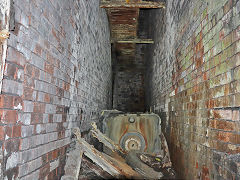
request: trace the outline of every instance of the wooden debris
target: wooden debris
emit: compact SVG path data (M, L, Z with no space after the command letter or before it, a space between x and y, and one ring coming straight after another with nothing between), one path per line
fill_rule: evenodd
M129 166L125 163L111 157L105 154L100 152L94 148L94 147L89 144L82 138L81 139L81 134L79 128L74 128L73 131L77 138L77 140L81 145L83 149L85 155L95 163L100 166L103 170L107 172L111 175L116 178L126 177L127 178L139 178L142 177Z
M165 3L161 2L144 1L136 2L129 2L113 1L101 1L100 7L103 8L165 8Z
M94 179L92 178L97 179L101 178L104 179L113 179L113 177L108 173L101 168L97 165L96 165L90 160L85 156L83 156L82 160L82 164L80 173L79 180L82 179ZM98 178L95 178L96 177Z
M167 179L175 179L175 172L172 167L172 164L169 162L165 163L163 158L159 158L150 154L144 153L137 153L136 158L140 159L143 163L147 165L153 169L154 169L154 171L160 172L165 176L162 178Z
M137 154L138 153L134 151L130 151L127 156L126 159L127 164L128 164L135 170L139 173L143 175L145 178L150 179L159 179L163 177L163 174L160 172L155 171L154 169L150 167L146 164L140 160Z
M92 129L91 131L92 135L96 138L112 151L115 151L120 153L121 154L126 154L126 153L119 145L114 143L111 139L104 135L97 127L95 122L90 125L92 125Z

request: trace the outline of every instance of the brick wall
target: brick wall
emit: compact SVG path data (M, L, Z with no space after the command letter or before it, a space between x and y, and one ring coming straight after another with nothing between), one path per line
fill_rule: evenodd
M144 49L149 45L143 44L118 44L120 45L130 49L134 48L134 52L130 55L126 55L122 57L119 52L113 52L113 58L115 62L113 66L114 80L113 105L113 108L126 112L145 112L145 84L146 86L145 79L145 72L147 64L147 59L145 62L144 55ZM142 9L139 13L138 22L137 37L141 39L147 39L148 37L144 24L148 24L147 23L144 18L146 14Z
M240 159L240 115L240 51L240 1L236 0L201 1L195 0L184 0L180 1L168 0L166 10L151 10L148 19L151 24L155 42L154 46L150 47L146 53L147 57L151 59L147 75L149 84L148 97L148 106L152 108L155 112L159 113L162 119L163 129L168 141L171 153L171 158L180 177L188 179L240 179L240 171L239 167Z
M124 56L123 58L119 59L117 58L113 68L114 68L114 80L113 103L113 108L119 110L126 112L144 112L144 74L145 70L144 65L144 59L141 57L131 57L133 56L128 57ZM140 51L140 49L141 45L127 44L126 43L127 48L130 46L135 46L136 50L136 51ZM135 51L134 54L138 54Z
M4 169L4 175L6 179L25 179L29 180L38 179L60 179L64 172L66 150L69 146L71 133L71 128L76 126L81 127L81 131L87 131L92 120L97 121L101 110L111 108L111 64L109 36L107 17L104 10L99 9L99 1L71 0L62 0L58 1L52 0L37 1L33 0L14 0L15 24L15 29L11 33L8 45L6 64L4 71L4 75L2 93L0 96L0 114L1 118L0 127L0 144L4 152L4 161L2 169Z

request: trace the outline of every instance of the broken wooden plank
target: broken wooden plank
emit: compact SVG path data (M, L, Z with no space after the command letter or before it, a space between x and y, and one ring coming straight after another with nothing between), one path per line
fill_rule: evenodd
M146 164L141 161L138 157L137 154L139 152L134 151L130 151L127 156L126 159L127 164L128 164L135 170L139 173L143 175L145 178L150 179L161 179L163 176L162 172L158 172L154 170L154 169L150 167Z
M85 156L83 156L82 161L81 171L80 173L79 180L84 179L82 180L91 179L113 179L114 177L112 176L101 168L101 167L95 164ZM98 177L99 178L95 178L94 175Z
M78 143L80 143L83 149L85 155L95 163L101 167L104 171L108 172L108 173L116 178L120 178L124 176L124 177L131 178L141 178L141 175L136 172L129 166L125 163L111 157L105 154L100 152L91 145L86 142L82 137L81 139L81 134L79 128L74 128L72 132L76 135Z
M92 135L96 138L112 151L116 151L121 153L119 154L123 154L127 153L125 152L124 151L119 145L114 143L111 139L104 135L97 127L95 122L90 125L92 125L92 129L91 131Z
M100 5L101 8L165 8L165 3L161 2L144 1L136 2L132 2L126 3L128 2L111 1L102 1Z
M151 39L123 39L121 40L113 40L110 42L115 43L128 43L143 44L152 44L155 42Z
M74 127L73 132L77 137L77 141L81 144L84 151L84 154L93 161L97 164L104 170L106 171L111 175L115 177L117 177L121 175L117 168L114 167L111 162L104 158L103 159L102 153L97 150L92 146L85 141L81 136L79 128L75 128Z

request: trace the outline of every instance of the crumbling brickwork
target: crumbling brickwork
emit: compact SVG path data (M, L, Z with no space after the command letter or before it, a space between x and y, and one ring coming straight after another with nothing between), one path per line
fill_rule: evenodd
M151 57L151 64L148 70L148 81L150 82L148 88L148 104L153 110L161 115L163 126L163 130L167 138L171 154L171 158L179 175L187 179L240 179L240 171L239 167L240 157L240 136L239 131L240 115L240 72L240 1L236 0L220 0L214 1L184 0L180 1L168 0L166 10L152 10L148 20L152 22L149 26L154 26L150 30L154 35L155 45L151 47L146 54L148 58Z
M110 108L111 104L111 61L108 23L105 11L99 8L99 1L71 0L14 0L15 22L15 28L8 41L8 45L7 56L2 89L2 93L0 96L0 114L1 118L0 131L0 138L4 153L4 175L7 180L16 179L29 180L46 179L60 179L64 172L66 150L69 146L71 133L71 128L76 126L81 127L81 131L87 131L91 121L97 121L101 110Z

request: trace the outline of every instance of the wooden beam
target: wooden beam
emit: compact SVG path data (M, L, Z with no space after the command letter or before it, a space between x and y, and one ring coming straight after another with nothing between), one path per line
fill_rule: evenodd
M122 155L126 154L126 152L124 152L124 151L119 145L114 143L111 139L104 135L97 127L96 123L94 121L92 124L91 122L92 128L91 132L93 136L94 137L96 138L112 151L114 152L115 151L121 154Z
M155 42L151 39L122 39L120 40L113 40L110 42L115 43L129 43L144 44L152 44Z
M128 2L130 3L125 2L109 1L101 1L100 7L103 8L165 8L165 3L161 2L144 1L136 2Z

